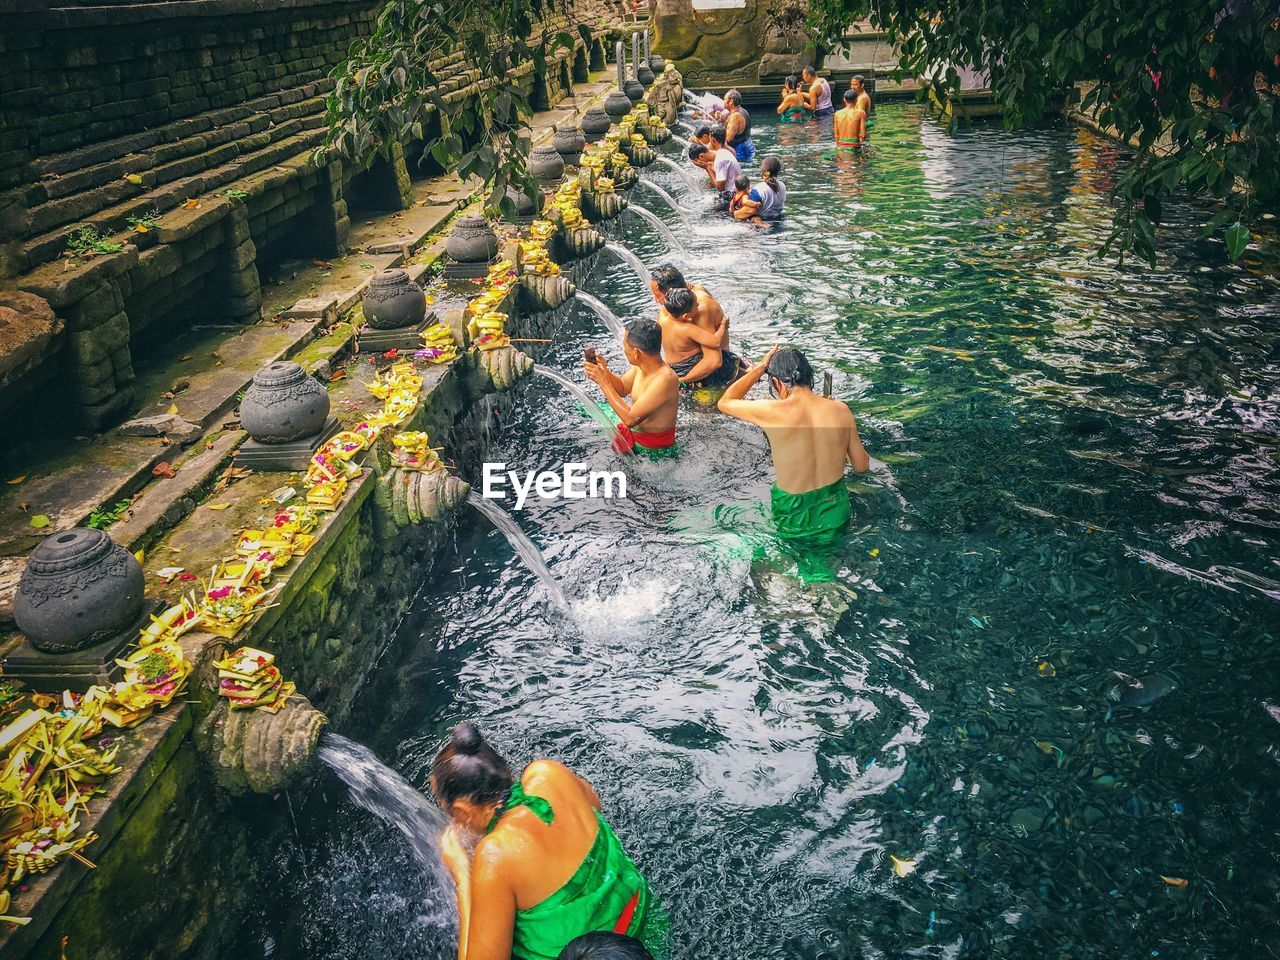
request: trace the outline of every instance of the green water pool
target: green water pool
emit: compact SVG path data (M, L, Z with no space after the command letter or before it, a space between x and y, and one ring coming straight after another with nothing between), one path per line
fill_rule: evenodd
M551 618L536 582L487 524L469 516L347 730L419 785L448 726L472 718L516 763L547 755L567 762L597 786L610 820L672 914L679 958L1244 958L1279 954L1280 611L1277 353L1280 289L1274 221L1264 220L1241 264L1228 265L1221 240L1198 238L1209 210L1169 203L1157 268L1093 260L1110 227L1109 189L1125 156L1113 145L1066 123L1012 133L981 123L950 138L909 105L880 108L867 154L833 161L819 128L756 121L757 147L782 158L789 195L786 222L766 234L720 220L671 173L653 176L693 208L689 226L640 193L690 249L679 261L724 301L735 340L752 356L778 341L802 347L857 413L867 449L890 470L852 479L855 528L835 559L848 609L801 586L782 565L753 566L680 529L689 512L759 501L772 479L762 437L707 410L684 410L682 459L635 468L630 499L533 505L516 515L575 604L573 624ZM332 784L298 812L298 834L269 869L270 905L246 920L238 955L322 958L446 956L440 897L384 825L356 810ZM612 461L588 422L551 382L529 383L492 458L526 470ZM619 353L586 310L573 315L542 362L575 375L584 345ZM623 316L649 310L648 294L624 266L608 262L584 285ZM669 256L650 227L633 220L625 241L651 264ZM1151 698L1124 691L1139 676Z

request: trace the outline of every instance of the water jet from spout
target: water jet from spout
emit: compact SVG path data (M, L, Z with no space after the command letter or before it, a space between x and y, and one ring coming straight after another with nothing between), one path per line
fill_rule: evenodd
M570 607L563 590L550 571L542 554L511 517L491 500L486 499L473 489L467 496L467 501L497 527L526 565L540 580L555 605L563 612L569 612ZM536 365L534 369L545 374L547 369Z

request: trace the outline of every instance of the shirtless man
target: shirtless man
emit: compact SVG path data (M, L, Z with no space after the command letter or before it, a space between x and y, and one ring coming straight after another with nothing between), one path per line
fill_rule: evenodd
M695 306L692 315L684 318L685 322L695 324L718 339L709 343L726 350L729 345L726 317L719 303L701 283L689 284L680 271L669 263L651 269L650 289L661 314L665 309L665 304L668 293L677 288L687 288L694 292Z
M836 149L861 149L866 137L866 116L857 103L858 97L854 89L844 91L843 95L844 107L836 113L834 120L834 134Z
M689 285L677 268L668 264L657 267L651 271L650 288L659 309L658 321L663 331L663 350L667 361L680 376L682 384L697 386L703 377L713 375L724 367L726 354L737 361L729 350L728 322L718 302L701 284ZM675 290L685 290L692 297L678 296L673 305L680 313L674 317L668 307L668 298Z
M829 545L846 529L852 512L843 477L846 462L859 473L869 470L870 460L860 440L854 416L846 404L813 393L813 371L804 354L794 348L773 348L763 359L727 389L717 404L722 412L763 428L770 444L775 473L771 499L772 513L779 537ZM746 400L746 394L767 373L774 399Z
M719 388L726 387L744 373L747 365L727 347L727 323L722 320L716 331L709 333L697 318L700 311L698 297L691 287L672 289L666 296L663 309L659 312L659 323L663 330L664 344L670 341L674 345L667 361L679 376L681 384L696 388L700 387Z
M865 87L865 82L863 76L859 75L855 75L850 82L850 89L856 94L857 100L856 104L862 111L867 120L870 124L872 101L869 93Z
M802 72L803 83L808 89L808 107L816 118L832 116L835 112L832 103L832 94L830 84L825 78L818 77L812 66L806 66Z
M663 335L658 323L645 317L627 323L623 344L629 369L619 377L611 371L603 357L593 351L584 359L584 368L587 376L600 387L608 404L619 419L618 436L613 448L620 453L650 452L673 447L680 393L678 378L662 359Z

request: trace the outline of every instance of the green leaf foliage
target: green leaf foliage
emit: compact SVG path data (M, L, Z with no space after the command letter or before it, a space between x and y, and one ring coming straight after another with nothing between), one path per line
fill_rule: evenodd
M1280 111L1275 106L1280 87L1280 13L1274 2L1255 0L1160 0L1139 4L1128 0L1050 0L1030 5L1021 0L810 0L810 25L836 47L848 24L864 21L885 32L900 54L893 76L921 79L921 97L941 105L948 120L954 117L959 89L957 66L985 72L1008 125L1036 121L1077 90L1082 96L1077 108L1135 146L1135 154L1117 182L1115 228L1103 250L1153 259L1162 198L1178 192L1220 200L1226 212L1212 220L1212 230L1280 203ZM1237 222L1237 248L1228 237L1228 254L1247 245L1247 230Z
M425 0L388 0L369 35L356 40L333 74L336 84L327 102L328 137L315 156L322 163L333 151L364 165L392 151L396 143L424 142L423 156L464 177L477 177L490 187L488 208L499 209L509 185L524 186L529 180L525 167L530 142L528 122L532 109L519 84L531 69L543 69L547 57L561 47L574 47L573 34L541 25L553 21L552 6L539 0L462 0L447 4Z

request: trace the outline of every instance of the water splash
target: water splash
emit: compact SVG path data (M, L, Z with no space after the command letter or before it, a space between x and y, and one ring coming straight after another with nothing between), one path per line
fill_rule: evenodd
M422 903L422 921L439 931L442 958L450 954L456 941L458 919L454 883L440 856L440 838L449 821L441 809L398 774L380 761L369 749L342 736L327 732L322 735L316 755L347 786L353 802L399 830L406 840L414 858L430 881L429 898Z
M668 158L663 156L658 156L655 161L668 167L678 173L692 189L700 190L702 185L687 171L682 167L678 165Z
M621 342L624 336L624 330L622 322L610 308L597 298L591 294L579 289L575 296L578 301L596 313L606 326Z
M684 212L671 194L661 187L643 178L639 178L637 185L646 187L663 199L672 210L687 224L687 218Z
M635 214L655 228L663 238L672 252L683 250L683 245L667 226L652 212L632 201L628 206L627 211Z
M615 242L607 242L604 248L631 266L635 274L647 291L649 286L650 278L649 270L640 258L630 250Z
M672 136L672 140L682 145L687 150L691 144L690 140L673 133Z
M542 554L510 516L493 502L484 498L473 489L467 496L467 502L493 523L508 541L527 566L540 580L555 605L563 612L569 612L570 607L565 594L548 567Z

